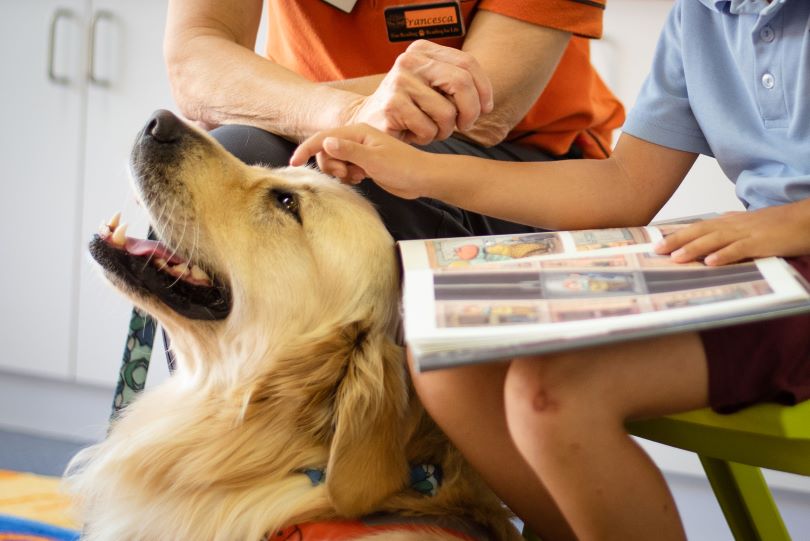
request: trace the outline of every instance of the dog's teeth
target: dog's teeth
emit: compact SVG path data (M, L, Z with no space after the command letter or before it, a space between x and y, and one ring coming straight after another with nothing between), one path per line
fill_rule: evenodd
M98 231L98 232L101 237L106 239L110 236L112 232L110 228L107 224L102 222L99 226Z
M189 272L189 268L188 264L184 262L176 265L171 268L180 276L184 275Z
M155 265L160 269L164 269L167 265L168 264L167 260L166 260L162 258L156 258L154 261Z
M121 212L117 212L106 224L110 230L115 230L118 226L120 222L121 214Z
M191 268L191 275L193 279L204 281L210 281L210 278L205 271L195 264Z
M129 224L123 223L115 229L112 233L112 242L117 245L123 247L126 242L126 231Z

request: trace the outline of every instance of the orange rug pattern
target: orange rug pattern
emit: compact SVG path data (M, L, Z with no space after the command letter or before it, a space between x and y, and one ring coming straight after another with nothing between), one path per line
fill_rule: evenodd
M44 523L68 529L78 529L78 523L70 517L70 498L60 491L60 479L56 477L51 477L19 472L0 470L0 514Z

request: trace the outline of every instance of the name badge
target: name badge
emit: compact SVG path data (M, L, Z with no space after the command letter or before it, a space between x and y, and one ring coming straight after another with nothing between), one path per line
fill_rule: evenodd
M322 0L330 5L337 8L346 13L351 13L354 7L358 0Z
M465 30L458 1L444 2L390 7L385 10L385 18L389 41L393 42L412 41L419 39L435 39L464 36Z

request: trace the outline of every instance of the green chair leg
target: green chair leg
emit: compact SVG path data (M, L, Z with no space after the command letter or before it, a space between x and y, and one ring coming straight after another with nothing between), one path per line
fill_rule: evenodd
M760 469L756 467L700 456L701 462L734 537L738 541L790 541L791 539Z

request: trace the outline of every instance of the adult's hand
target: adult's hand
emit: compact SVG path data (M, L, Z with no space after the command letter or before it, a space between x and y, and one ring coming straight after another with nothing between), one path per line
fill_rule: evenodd
M398 57L390 71L385 75L377 88L371 95L358 99L350 105L345 118L345 124L365 123L406 142L420 145L448 138L455 131L465 131L471 128L480 115L489 113L493 108L493 90L489 79L475 58L470 53L422 40L413 43Z

